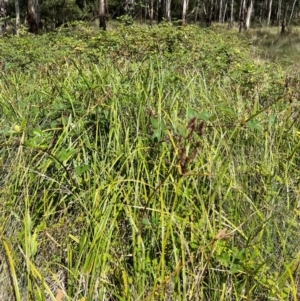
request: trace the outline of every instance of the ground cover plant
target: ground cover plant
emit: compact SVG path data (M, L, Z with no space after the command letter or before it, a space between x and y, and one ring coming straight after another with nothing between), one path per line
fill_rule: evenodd
M151 28L133 26L121 25L107 32L98 32L84 25L41 36L8 37L0 41L1 69L0 87L1 157L0 208L1 300L298 300L298 267L300 259L299 240L299 103L298 73L287 74L280 66L254 58L248 40L220 28L201 29L195 26L179 27L164 24Z

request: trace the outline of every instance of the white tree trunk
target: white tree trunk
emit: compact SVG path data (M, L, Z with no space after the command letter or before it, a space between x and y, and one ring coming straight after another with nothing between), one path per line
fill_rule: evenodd
M220 0L219 11L219 21L221 24L223 20L222 16L223 10L222 12L223 8L223 0Z
M271 16L272 9L272 5L273 1L271 0L269 0L268 16L267 21L267 26L271 25L270 24Z
M168 21L171 21L171 0L166 0L165 3L166 7L165 8L165 16Z
M279 27L280 24L281 14L282 0L279 0L278 2L277 17L276 15L277 19L277 24Z
M246 17L245 22L245 28L247 31L250 27L250 24L251 18L253 7L253 0L249 0L247 7Z
M295 5L297 0L294 0L291 12L290 17L288 22L288 26L289 26L294 13Z
M186 25L187 23L187 18L188 4L188 0L183 0L182 16L182 25Z
M234 18L234 0L231 0L230 11L230 23L231 27L233 26Z
M20 13L19 0L15 0L15 6L16 22L15 24L16 28L16 34L18 37L18 31L20 24Z
M200 0L196 0L194 4L195 17L194 22L195 20L195 24L198 20L199 8L199 4Z
M16 22L16 27L18 28L20 24L20 13L19 0L15 0L15 6Z
M227 11L228 1L229 0L226 0L225 5L224 11L223 14L222 23L225 23L225 19Z
M150 26L154 25L153 24L153 18L154 4L154 0L150 0L150 17L149 15L150 21Z

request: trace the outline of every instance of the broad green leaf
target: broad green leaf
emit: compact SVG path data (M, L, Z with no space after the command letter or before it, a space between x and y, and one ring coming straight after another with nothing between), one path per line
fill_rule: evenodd
M249 121L246 124L247 127L252 130L256 130L260 132L262 131L262 128L260 124L257 120L253 119Z
M203 111L197 115L199 119L201 119L205 121L208 121L210 119L211 115L212 114L207 111Z

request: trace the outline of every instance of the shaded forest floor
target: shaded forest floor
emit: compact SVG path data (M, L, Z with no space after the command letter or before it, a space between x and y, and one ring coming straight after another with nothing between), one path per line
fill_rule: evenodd
M256 48L262 59L269 60L273 62L276 62L282 66L287 72L292 71L298 71L300 66L300 28L296 27L291 27L283 34L281 34L281 27L263 27L256 29L252 29L245 33L245 35L250 41L252 45Z
M0 40L0 171L2 176L0 182L0 252L1 256L0 299L5 300L244 300L299 300L299 219L300 181L299 74L286 65L274 63L270 50L266 61L261 57L273 36L257 31L242 35L217 27L202 29L196 26L179 27L163 24L152 28L120 25L104 33L81 24L40 36L8 37Z

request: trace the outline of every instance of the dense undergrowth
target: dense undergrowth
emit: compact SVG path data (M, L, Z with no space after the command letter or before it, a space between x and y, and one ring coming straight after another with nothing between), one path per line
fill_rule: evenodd
M299 138L299 90L297 74L290 75L281 70L280 66L256 60L251 54L248 41L229 31L193 27L174 27L164 24L156 27L120 26L108 32L99 32L83 26L41 36L10 37L0 40L1 74L0 83L1 161L0 202L1 238L1 300L266 300L297 300L299 251Z

